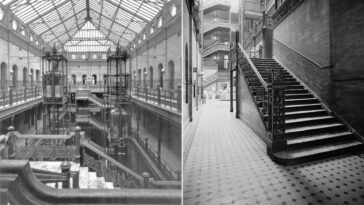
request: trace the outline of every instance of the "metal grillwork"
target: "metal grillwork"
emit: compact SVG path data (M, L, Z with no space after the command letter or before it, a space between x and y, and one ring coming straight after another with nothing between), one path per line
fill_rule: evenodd
M68 114L68 93L67 84L68 65L67 60L63 55L58 53L54 45L52 51L46 51L44 56L42 57L43 63L42 62L43 85L43 94L46 121L45 119L43 128L48 128L45 133L49 132L52 134L59 134L59 130L62 128L67 128L69 123L67 123L69 115Z

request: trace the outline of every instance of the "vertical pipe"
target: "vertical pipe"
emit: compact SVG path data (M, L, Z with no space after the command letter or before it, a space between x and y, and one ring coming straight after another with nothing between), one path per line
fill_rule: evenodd
M230 68L230 112L233 112L233 70L232 65L233 67L232 61L233 57L234 56L230 55L230 64L229 62ZM232 49L234 49L231 45L230 47L230 54L232 51Z
M191 123L193 121L192 106L192 31L192 22L193 24L192 18L192 14L189 14L189 44L188 63L188 99L189 97L188 101L189 109L188 107L189 113L189 119Z
M238 52L237 52L239 48L239 31L237 31L236 34L236 54L236 62L235 66L236 74L236 118L240 118L240 110L239 103L240 105L239 92L239 86L240 88L239 77L240 77L238 63Z

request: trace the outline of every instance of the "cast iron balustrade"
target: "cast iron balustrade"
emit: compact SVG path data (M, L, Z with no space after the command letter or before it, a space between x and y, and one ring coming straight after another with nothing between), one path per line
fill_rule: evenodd
M0 91L0 107L6 107L11 106L16 104L30 101L34 100L43 96L43 91L41 87L36 85L31 86L33 87L25 87L17 89L14 89L13 86L10 86L9 89Z
M133 130L133 135L132 135L136 140L144 149L147 153L158 166L163 172L163 173L167 175L169 179L179 180L180 178L180 173L177 172L172 169L171 166L160 157L158 157L158 151L148 144L148 139L146 136L143 140L136 132L136 130Z
M139 84L137 87L132 89L132 97L149 103L157 105L161 107L169 109L174 111L181 112L181 86L178 86L177 90L168 90L160 88L155 88L141 87Z
M272 148L273 150L279 147L278 149L282 149L286 146L285 131L285 113L284 111L285 107L284 84L284 75L282 71L278 70L271 69L268 76L268 82L265 82L258 70L250 59L247 53L245 52L240 44L236 45L233 45L231 51L231 56L238 56L238 66L242 73L249 87L250 92L254 98L255 103L258 108L260 112L261 117L265 123L265 126L270 138L272 141ZM232 59L233 63L236 59Z

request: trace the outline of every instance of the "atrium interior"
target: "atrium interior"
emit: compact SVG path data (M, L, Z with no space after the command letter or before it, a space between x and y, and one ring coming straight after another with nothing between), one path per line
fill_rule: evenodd
M183 4L183 59L182 63L184 84L183 117L183 196L185 204L341 204L364 204L364 112L363 108L364 98L364 40L364 2L357 0L348 1L330 0L203 0L196 1L185 0Z
M181 192L181 121L182 117L181 58L181 2L176 0L0 0L0 61L1 65L0 116L0 204L180 204L182 199Z

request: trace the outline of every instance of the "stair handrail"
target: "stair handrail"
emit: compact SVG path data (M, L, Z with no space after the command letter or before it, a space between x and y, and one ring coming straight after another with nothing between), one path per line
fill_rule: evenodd
M28 161L22 160L0 160L0 183L5 181L8 183L1 183L6 191L6 195L0 189L0 193L2 197L2 201L9 202L13 204L56 204L60 203L65 204L119 204L123 201L123 204L181 204L181 191L173 189L92 189L54 189L47 186L38 180L31 169Z
M238 44L240 51L244 56L244 57L248 62L255 74L259 80L260 82L267 91L268 87L267 83L266 83L261 75L251 60L248 55L245 51L240 43L238 43Z

